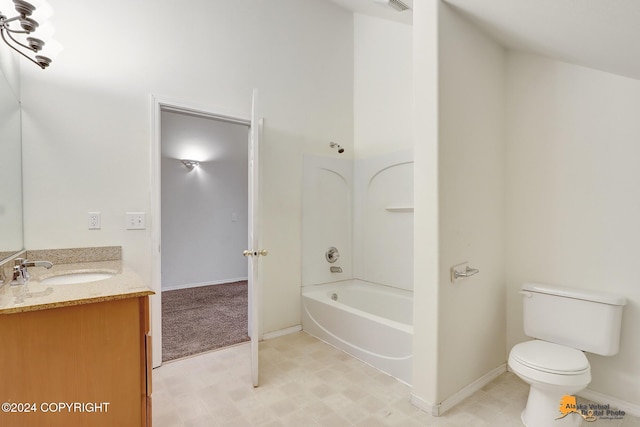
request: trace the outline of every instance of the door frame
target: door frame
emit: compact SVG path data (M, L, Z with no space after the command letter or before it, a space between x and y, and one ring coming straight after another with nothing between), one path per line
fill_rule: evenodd
M204 118L212 119L224 122L247 126L249 131L251 127L251 113L240 113L216 107L212 108L204 107L177 101L151 94L151 101L151 177L150 211L151 225L150 229L151 239L151 287L156 293L150 298L151 304L152 367L159 367L162 363L162 321L161 298L162 293L161 270L161 112L166 111L184 113ZM251 311L251 304L247 310Z

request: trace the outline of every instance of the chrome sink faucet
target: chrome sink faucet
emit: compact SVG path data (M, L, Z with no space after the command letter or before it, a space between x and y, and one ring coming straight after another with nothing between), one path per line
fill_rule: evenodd
M18 285L22 285L27 284L30 278L30 275L28 271L28 267L43 267L49 269L54 265L48 261L29 261L23 258L16 258L14 261L12 286Z

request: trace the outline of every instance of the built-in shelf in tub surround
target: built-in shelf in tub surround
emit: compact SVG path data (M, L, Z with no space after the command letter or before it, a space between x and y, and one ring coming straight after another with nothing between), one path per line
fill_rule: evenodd
M0 288L0 314L8 314L56 308L121 299L140 297L155 294L139 276L129 269L123 266L121 259L85 262L57 263L50 269L39 267L29 267L31 278L27 284L12 286L7 282ZM56 250L46 251L28 251L27 256L34 260L49 260L92 259L117 256L119 258L121 253L119 247L109 247L118 249L87 248L88 252L82 253L82 249L65 249L59 254ZM49 277L75 273L110 273L115 275L107 279L92 282L62 285L51 285L41 284L40 281Z
M386 211L393 212L413 212L415 207L411 206L389 206L385 208Z

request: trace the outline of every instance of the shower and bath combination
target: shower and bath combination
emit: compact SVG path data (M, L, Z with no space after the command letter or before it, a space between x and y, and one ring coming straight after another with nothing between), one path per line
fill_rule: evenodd
M330 142L330 147L333 148L337 148L338 153L341 154L345 151L340 145L334 142Z

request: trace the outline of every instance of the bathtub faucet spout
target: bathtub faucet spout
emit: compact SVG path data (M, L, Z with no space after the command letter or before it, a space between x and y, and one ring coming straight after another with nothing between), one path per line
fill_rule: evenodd
M331 266L330 269L331 272L334 273L341 273L343 272L341 267L335 266Z

